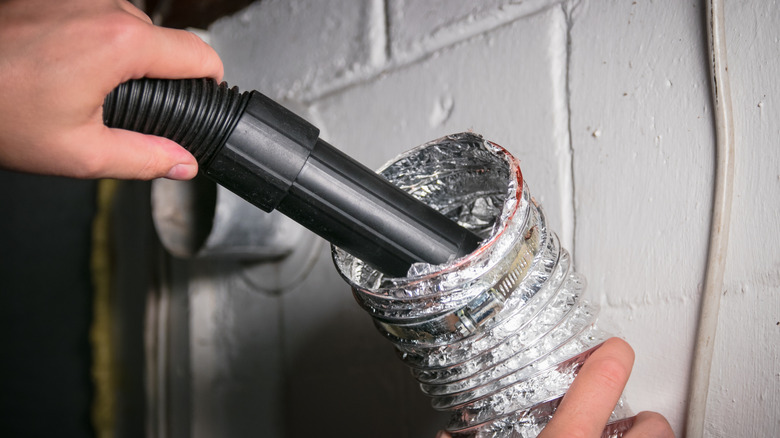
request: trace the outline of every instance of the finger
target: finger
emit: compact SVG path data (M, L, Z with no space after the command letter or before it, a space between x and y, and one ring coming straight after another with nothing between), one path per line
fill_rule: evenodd
M117 3L120 8L125 11L150 24L154 24L153 23L152 19L145 13L130 2L126 0L117 0Z
M674 438L674 434L668 421L661 415L657 413L644 411L638 414L635 419L634 423L630 430L623 434L623 438Z
M451 436L445 431L441 430L437 432L436 438L451 438Z
M627 381L633 364L634 356L633 350L626 342L613 337L607 341L586 360L572 385L565 395L553 418L539 436L548 438L561 436L600 437L608 419L615 407Z
M194 33L187 31L154 26L152 32L144 42L145 47L142 48L144 56L136 69L137 77L170 78L168 79L209 77L221 82L223 75L223 64L216 52Z
M137 179L146 180L162 177L174 179L192 179L197 173L197 162L191 154L173 141L160 137L146 135L124 130L101 127L99 135L95 135L95 144L85 146L84 150L90 151L92 158L85 170L86 177L107 177L125 179Z

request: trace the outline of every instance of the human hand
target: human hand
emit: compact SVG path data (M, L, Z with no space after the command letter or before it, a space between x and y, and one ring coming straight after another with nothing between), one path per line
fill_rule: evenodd
M122 82L143 77L170 78L210 77L220 81L224 67L215 51L191 32L155 27L147 15L125 0L10 0L0 4L0 113L0 167L19 171L85 178L110 177L128 179L150 179L163 176L175 179L190 179L197 173L197 163L190 153L169 139L105 127L102 120L102 106L105 96Z
M613 410L628 380L634 362L634 352L626 342L616 337L607 341L586 360L550 422L538 437L540 438L573 437L600 437ZM656 412L641 412L636 417L632 428L622 436L626 438L673 438L674 434L667 420Z
M601 437L609 417L615 407L629 377L634 359L634 352L626 342L615 337L607 341L587 359L551 420L539 436L541 438L575 437L580 438L597 438ZM655 412L641 412L636 416L633 426L622 437L627 438L675 438L667 419ZM436 438L451 438L446 432L439 432Z

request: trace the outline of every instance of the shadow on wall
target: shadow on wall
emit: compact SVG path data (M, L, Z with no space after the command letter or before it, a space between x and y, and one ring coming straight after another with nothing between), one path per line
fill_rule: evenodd
M434 411L428 398L424 396L408 369L396 356L393 348L367 321L368 315L359 315L364 320L356 321L353 314L333 314L329 321L311 332L304 342L289 357L289 367L286 374L285 403L286 408L285 416L286 436L292 438L322 436L395 438L404 437L434 437L437 431L445 425L449 414ZM366 334L354 334L359 329Z
M189 287L198 289L190 307L196 313L192 336L192 373L195 386L193 393L192 436L266 436L271 438L352 437L402 438L433 437L447 422L448 414L435 411L409 371L396 355L393 346L378 333L368 316L352 298L349 288L337 274L329 260L319 260L314 270L302 285L279 296L271 296L253 289L239 280L244 270L253 269L242 263L198 260L187 271L194 274ZM321 259L327 256L329 248L322 247L319 253Z

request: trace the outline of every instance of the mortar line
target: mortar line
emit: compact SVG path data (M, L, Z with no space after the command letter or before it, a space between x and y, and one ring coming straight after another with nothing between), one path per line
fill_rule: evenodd
M369 58L366 66L370 69L377 70L381 70L387 65L389 60L388 55L388 32L387 27L388 23L387 10L388 6L386 0L372 0L367 7L368 18L364 37L367 41L369 49Z
M565 95L567 114L568 145L570 174L570 191L571 213L571 232L570 253L573 265L576 266L577 256L576 257L577 235L577 215L575 165L575 156L572 123L571 88L571 69L572 47L572 31L573 23L572 12L578 5L578 0L569 0L561 4L566 23L565 90Z
M400 57L387 57L387 62L383 68L376 69L361 75L356 75L355 79L344 83L339 83L323 86L320 92L303 92L300 100L303 105L310 105L320 100L326 99L352 89L371 82L384 75L396 72L408 67L420 64L435 56L440 52L480 37L513 24L518 20L539 14L551 8L561 5L568 0L553 1L538 8L527 10L521 9L513 14L509 13L507 19L498 23L481 27L475 26L469 29L464 36L442 42L433 42L428 49L415 53L407 53ZM385 30L388 36L387 41L388 46L392 44L389 26ZM386 19L389 23L389 14L386 13Z
M393 53L392 52L391 27L392 22L391 21L390 0L383 0L384 5L384 16L385 46L385 59L387 63L391 62Z

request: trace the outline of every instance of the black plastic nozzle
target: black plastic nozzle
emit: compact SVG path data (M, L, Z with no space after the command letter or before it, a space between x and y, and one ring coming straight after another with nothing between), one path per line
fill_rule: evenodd
M319 138L317 128L265 96L255 91L241 93L235 88L206 79L169 80L141 79L127 82L111 92L104 102L104 121L108 126L166 137L180 144L194 155L202 173L265 211L278 210L332 243L388 275L405 276L411 264L418 262L441 264L452 258L465 255L476 249L480 241L479 237L413 197Z

